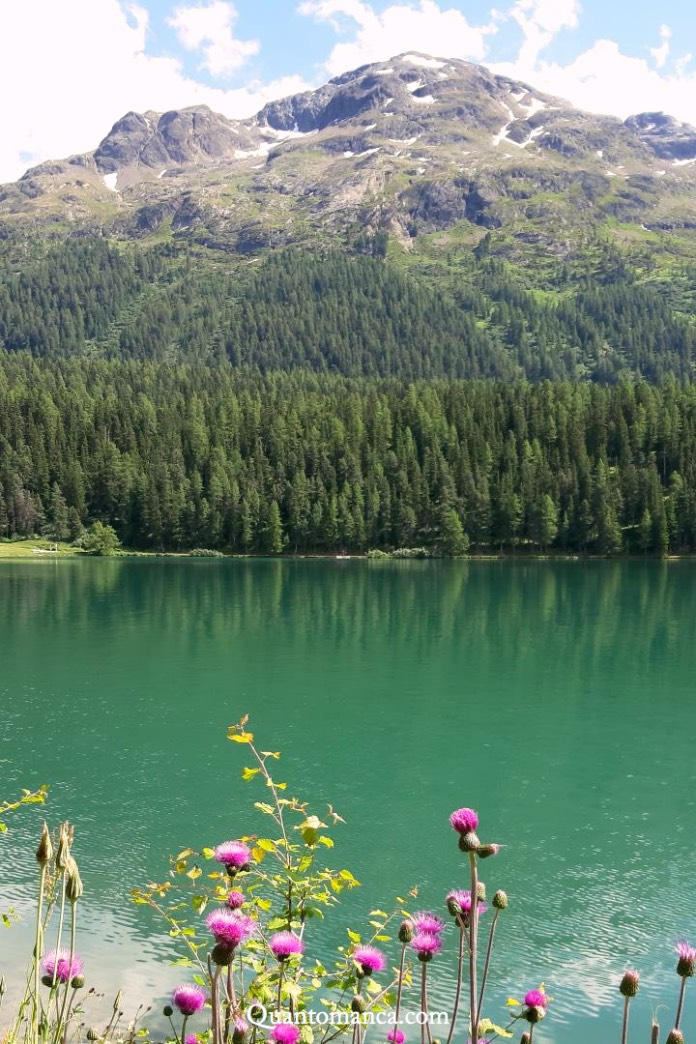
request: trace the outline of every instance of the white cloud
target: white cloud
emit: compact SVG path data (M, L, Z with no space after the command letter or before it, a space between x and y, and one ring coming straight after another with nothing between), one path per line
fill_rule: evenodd
M658 69L662 68L665 64L669 56L670 52L671 29L667 26L663 25L660 30L660 37L662 41L661 45L657 48L650 49L650 53Z
M465 57L480 61L486 55L486 37L496 31L495 22L485 26L472 26L461 12L452 8L443 10L435 0L421 0L417 6L403 3L394 4L378 14L369 3L358 0L305 0L298 7L299 13L331 24L338 33L352 32L351 40L337 44L333 49L324 67L332 76L372 62L382 61L401 53L414 50L437 56L452 57Z
M206 7L190 6L177 8L168 22L175 29L183 47L193 51L201 50L204 56L202 67L216 77L229 75L243 66L248 59L259 52L260 46L257 40L242 41L235 38L233 28L238 14L233 5L223 0L217 0Z
M493 71L526 79L540 89L567 99L577 107L594 112L612 114L623 118L642 111L662 111L696 125L696 72L688 69L688 63L676 64L673 71L667 73L652 67L646 59L629 56L623 53L615 41L598 39L591 47L565 66L552 62L541 61L530 67L516 63L492 65Z
M145 52L148 30L148 13L136 4L126 9L116 0L0 0L0 96L4 97L0 156L0 183L19 177L28 166L48 158L59 158L94 148L115 121L127 111L164 110L201 103L232 117L248 117L270 100L308 88L304 80L297 75L266 83L251 83L240 89L222 90L199 83L185 75L175 58L150 56Z
M522 28L523 40L517 62L524 67L533 68L541 51L547 47L561 30L575 28L578 23L579 0L519 0L510 11L510 15Z

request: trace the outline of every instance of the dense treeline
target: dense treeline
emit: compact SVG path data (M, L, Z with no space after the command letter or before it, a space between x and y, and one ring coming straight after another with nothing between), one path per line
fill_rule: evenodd
M266 374L229 366L92 359L37 360L23 352L0 354L0 535L11 536L44 532L56 538L75 537L94 519L114 526L126 546L163 550L201 546L251 552L356 550L423 545L451 554L465 549L534 548L596 553L696 551L696 387L669 382L659 387L630 382L608 387L581 384L371 380L319 375L306 371Z
M348 376L397 377L408 380L433 378L566 379L612 383L625 374L659 382L670 376L689 380L694 372L695 327L668 296L637 282L624 260L605 246L598 247L594 267L571 279L561 265L555 287L541 295L525 288L517 273L482 249L457 257L450 270L441 267L428 277L428 265L409 275L381 259L333 254L323 258L286 250L249 265L171 246L144 249L101 241L75 240L47 248L39 244L0 254L0 348L30 351L38 357L81 355L166 361L226 361L267 371L303 368Z

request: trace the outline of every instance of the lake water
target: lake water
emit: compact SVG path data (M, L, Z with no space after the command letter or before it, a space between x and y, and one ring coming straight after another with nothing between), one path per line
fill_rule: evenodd
M129 898L130 887L167 876L168 854L262 828L250 802L264 796L239 780L246 752L225 739L226 726L247 712L263 748L283 750L282 775L293 793L333 805L346 819L326 860L350 868L362 883L315 939L322 955L375 906L390 910L394 896L420 885L419 907L440 907L446 889L466 886L464 867L447 820L450 810L466 803L479 809L482 838L506 844L499 857L482 865L489 889L506 888L511 906L501 923L489 1014L502 1019L504 999L544 981L555 1002L536 1038L543 1044L617 1041L620 1016L619 978L627 965L640 969L643 984L631 1018L647 1027L652 1007L662 1001L663 1038L671 1023L678 983L672 946L681 937L696 941L696 789L696 564L685 562L414 562L123 560L0 563L0 798L47 781L52 789L46 812L53 824L68 815L77 825L76 853L85 882L83 947L90 981L108 992L122 984L131 1007L161 997L182 975L166 963L176 954L172 943ZM11 819L11 833L0 841L0 907L28 915L34 841L43 810L28 810ZM31 935L26 921L0 933L0 974L14 982ZM432 1002L444 1001L451 985L451 965L443 958ZM687 993L685 1031L696 1032L696 997Z

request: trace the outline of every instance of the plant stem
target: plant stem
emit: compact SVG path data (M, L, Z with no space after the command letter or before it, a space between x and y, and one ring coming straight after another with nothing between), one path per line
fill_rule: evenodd
M483 1000L489 971L495 932L498 917L500 910L496 908L492 921L489 936L480 990L476 1018L477 1024L481 1018Z
M429 1044L432 1044L432 1035L428 1015L427 978L427 962L423 960L422 965L421 1005L421 1010L425 1019L421 1025L421 1044L425 1044L426 1034Z
M279 962L279 973L278 982L277 1001L277 1005L278 1011L282 1011L282 991L283 979L284 967L282 962Z
M42 955L43 943L42 914L46 874L46 864L42 863L40 873L40 881L35 939L34 962L34 1000L32 1016L32 1038L33 1044L38 1044L39 983L40 960Z
M403 980L405 961L406 945L405 941L402 945L399 970L397 993L395 1008L395 1029L398 1029L403 986Z
M470 1006L471 1028L471 1044L478 1044L479 1037L478 1033L477 990L477 954L478 916L478 899L477 895L478 879L476 852L469 852L471 875L471 913L469 934L470 938L469 964L470 968Z
M683 1010L685 994L685 989L687 980L686 976L682 976L682 978L679 996L678 1005L675 1022L675 1028L679 1030Z
M64 919L66 892L66 879L64 871L62 874L62 884L61 905L59 919L56 950L60 950L61 944ZM56 960L53 975L51 987L53 990L56 985L56 979L58 963Z
M71 930L69 954L68 975L65 985L65 990L59 1018L55 1033L55 1038L56 1044L60 1038L62 1025L66 1011L68 999L71 989L72 965L75 952L76 932L76 914L77 902L71 902Z
M213 976L211 995L212 1017L213 1044L222 1044L221 1037L221 1014L219 1004L219 980L221 972L221 966L218 965Z
M228 964L227 973L227 1000L225 1022L224 1036L225 1044L229 1041L233 1013L236 1009L236 1001L233 974L233 963ZM183 1040L181 1044L186 1044Z
M182 1024L181 1035L181 1044L185 1044L186 1036L186 1028L189 1016L184 1016Z
M657 1022L653 1021L651 1029L651 1044L659 1044L659 1026Z
M458 953L457 975L455 995L453 1008L449 1031L446 1044L450 1044L454 1033L460 1002L463 977L463 965L465 932L464 925L460 915L456 917L460 928L460 933Z
M629 1008L630 997L626 996L624 1000L624 1007L622 1027L622 1033L621 1044L627 1044Z

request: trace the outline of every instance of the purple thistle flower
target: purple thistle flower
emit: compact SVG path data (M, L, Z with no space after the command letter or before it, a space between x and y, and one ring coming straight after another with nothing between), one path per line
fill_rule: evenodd
M205 991L199 986L191 984L183 984L176 987L172 994L172 1003L178 1009L181 1014L187 1017L196 1013L204 1007L206 998Z
M83 961L79 955L73 954L71 961L69 948L61 948L48 952L43 958L42 963L44 976L61 983L65 983L83 972Z
M472 905L471 892L468 890L453 890L446 895L446 902L448 909L453 916L462 916L466 924L470 916ZM477 917L488 910L488 904L479 901L477 904Z
M242 1017L238 1017L234 1020L232 1038L233 1044L242 1044L246 1039L249 1027L246 1021Z
M675 950L679 958L677 966L677 973L682 977L693 977L696 964L696 948L692 947L687 941L681 941L675 946Z
M297 1044L300 1037L300 1030L298 1026L290 1023L281 1023L274 1026L270 1035L271 1039L278 1044Z
M239 870L251 861L251 852L248 846L244 843L240 841L228 841L219 845L215 848L214 855L215 859L227 867L233 867Z
M185 1044L198 1044L198 1037L194 1034L188 1034L185 1039Z
M530 991L525 995L524 1002L527 1007L539 1007L543 1009L546 1009L548 1002L548 997L543 991L535 989Z
M454 811L450 816L450 824L455 831L463 835L475 832L479 822L477 813L471 808L464 807Z
M391 1044L405 1044L405 1034L401 1030L397 1029L391 1029L387 1034L387 1041L391 1042Z
M219 908L211 912L206 919L206 924L214 936L217 942L232 949L245 941L253 935L256 927L252 919L241 914L237 911L233 911L225 908Z
M367 976L384 970L386 966L386 959L384 955L378 948L368 945L364 945L356 948L352 955L353 960L361 966L363 974Z
M294 954L300 954L304 952L304 944L300 938L291 932L286 931L273 934L269 941L269 946L274 956L280 961L284 961Z
M442 943L439 936L424 932L421 932L413 938L411 945L419 960L426 962L430 961L442 948Z
M444 921L439 917L433 913L426 911L421 911L413 915L411 919L416 934L423 933L438 935L442 932L445 926Z
M230 909L235 910L241 908L245 901L245 896L240 890L232 890L228 893L227 900L227 904Z

